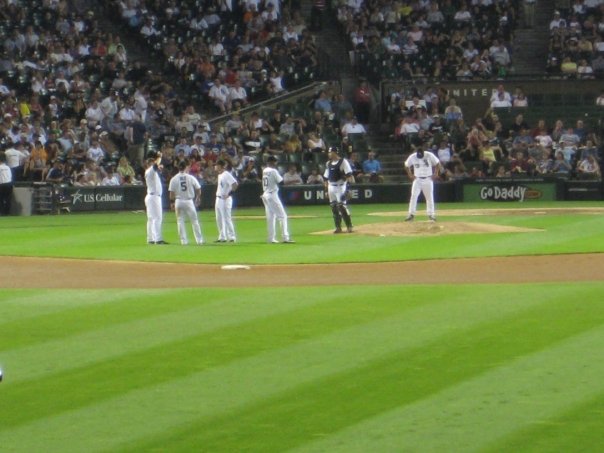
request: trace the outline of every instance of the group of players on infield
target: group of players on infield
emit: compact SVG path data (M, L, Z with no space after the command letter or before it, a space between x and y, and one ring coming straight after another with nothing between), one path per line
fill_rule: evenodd
M187 171L189 167L187 161L181 161L178 167L179 172L170 179L168 186L171 207L175 212L180 243L186 246L189 242L185 223L187 218L191 224L196 244L201 245L205 243L196 210L201 201L201 186L198 180ZM328 159L323 177L335 226L334 234L354 231L350 211L347 205L347 184L355 182L351 166L347 159L341 156L337 147L330 147ZM289 231L287 214L279 197L279 184L284 180L277 168L277 158L271 154L266 160L266 165L262 172L262 192L261 199L264 205L267 223L268 243L294 243ZM420 149L408 156L404 164L408 176L412 183L408 214L405 221L414 221L419 196L422 192L426 200L429 221L436 221L433 191L433 182L439 171L440 163L438 159L433 153ZM162 203L163 187L161 177L161 152L147 158L145 176L147 192L145 199L147 218L147 243L156 245L167 244L163 238L162 230L163 214ZM233 193L238 189L238 182L228 169L225 161L219 160L214 164L218 174L216 192L215 212L218 231L217 243L236 242L237 238L232 218ZM279 226L281 241L277 240L277 226Z

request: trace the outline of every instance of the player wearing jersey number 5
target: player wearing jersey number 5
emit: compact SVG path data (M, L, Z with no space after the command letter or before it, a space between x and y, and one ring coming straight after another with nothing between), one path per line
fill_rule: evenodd
M218 160L215 165L216 170L218 174L215 207L217 227L218 227L218 239L214 242L235 242L236 239L234 227L232 220L232 205L233 201L231 195L238 187L238 183L232 174L226 170L226 162L223 160Z
M329 159L323 176L325 181L325 186L327 190L335 225L334 234L342 233L341 223L343 219L347 227L347 232L353 232L353 227L350 213L346 203L347 182L355 182L350 163L344 158L340 158L339 151L336 147L329 147Z
M170 198L172 206L174 207L177 220L177 228L181 244L188 245L188 237L185 225L185 219L188 218L191 223L196 242L199 245L203 244L203 238L196 208L200 204L201 198L201 187L196 178L186 172L189 167L188 161L181 161L178 166L179 173L170 180L168 188L170 193Z
M436 221L433 191L433 180L438 174L440 166L440 161L432 152L420 150L411 154L405 161L405 169L409 178L413 181L410 198L408 215L405 221L413 221L415 217L417 207L417 203L420 192L424 194L427 206L427 213L430 221Z
M268 238L268 243L276 243L280 242L276 238L276 225L278 220L281 228L282 239L284 243L293 243L290 237L288 229L288 218L278 194L279 190L279 185L283 180L283 178L276 169L277 158L271 155L267 159L267 166L263 169L262 178L263 193L261 197L265 208L267 222Z

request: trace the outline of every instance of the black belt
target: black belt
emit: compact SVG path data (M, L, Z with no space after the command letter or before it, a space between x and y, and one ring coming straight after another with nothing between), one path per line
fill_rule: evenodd
M419 179L427 179L431 177L429 176L425 177L416 177Z
M159 194L155 193L150 193L147 195L156 196L161 196Z

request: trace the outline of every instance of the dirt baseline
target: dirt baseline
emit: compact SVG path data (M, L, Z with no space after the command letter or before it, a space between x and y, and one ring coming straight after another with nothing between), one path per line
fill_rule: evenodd
M249 270L223 270L220 265L156 263L13 257L0 257L0 288L77 288L86 289L109 288L175 288L198 287L274 287L336 285L442 284L463 283L518 283L574 281L604 281L604 254L573 254L568 255L507 257L443 260L434 260L380 263L322 264L310 265L251 265Z

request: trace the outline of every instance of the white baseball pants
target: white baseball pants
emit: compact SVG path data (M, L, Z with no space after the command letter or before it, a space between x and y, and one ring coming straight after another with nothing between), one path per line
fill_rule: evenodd
M218 232L218 240L227 241L225 240L235 241L236 239L234 227L232 220L232 197L228 196L226 199L218 197L216 198L215 209Z
M347 184L346 182L340 183L332 183L330 182L328 186L328 195L330 203L336 202L337 203L346 203L345 195Z
M288 229L288 220L287 215L281 201L278 196L277 192L262 194L261 198L264 204L267 222L268 240L270 242L276 241L276 226L278 220L279 222L283 241L289 241L290 237Z
M162 220L163 216L161 195L151 195L147 194L145 198L145 202L147 215L147 242L157 242L163 240L162 229Z
M424 194L427 206L427 216L435 216L435 209L433 193L433 182L432 177L416 177L413 182L412 187L409 205L409 215L416 215L417 204L420 192Z
M187 218L191 223L196 242L198 244L203 244L203 239L201 229L196 209L193 200L186 200L176 199L175 204L175 211L177 219L177 228L181 244L186 245L188 244L188 237L185 224Z

